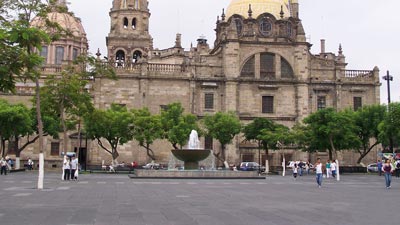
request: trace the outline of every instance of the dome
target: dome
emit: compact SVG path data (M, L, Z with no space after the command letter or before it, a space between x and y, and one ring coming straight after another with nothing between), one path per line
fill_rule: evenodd
M59 24L63 29L65 29L70 32L77 38L86 38L86 33L79 19L67 13L51 12L48 14L48 18L49 18L51 22L55 22ZM37 17L36 17L32 20L31 25L37 27L42 27L44 26L44 22L41 18Z
M268 13L272 14L276 19L280 18L281 6L283 6L284 17L288 17L291 16L290 3L297 3L297 0L233 0L230 4L227 9L226 16L228 18L235 14L240 15L246 18L248 17L249 5L251 5L252 13L252 17L255 18L264 13Z

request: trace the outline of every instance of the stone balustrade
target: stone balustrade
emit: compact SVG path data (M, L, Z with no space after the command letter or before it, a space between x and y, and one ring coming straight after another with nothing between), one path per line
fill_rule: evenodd
M345 70L345 78L373 78L374 74L374 71L370 70Z

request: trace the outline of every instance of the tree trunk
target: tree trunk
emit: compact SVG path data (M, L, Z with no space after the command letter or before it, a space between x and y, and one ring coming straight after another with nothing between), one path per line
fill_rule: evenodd
M375 142L374 144L367 149L366 148L364 145L363 152L359 152L360 154L360 156L357 161L357 164L360 164L362 160L375 146L379 144L379 142Z
M4 158L6 154L5 155L6 151L5 146L5 142L6 140L2 138L1 137L1 142L2 156Z
M335 151L336 153L335 147L334 145L332 135L331 137L330 135L329 140L331 147L331 149L328 149L329 156L329 160L332 160L333 159L332 152Z
M39 168L38 185L38 189L43 189L44 181L44 156L43 152L44 148L43 133L43 124L41 114L40 90L39 78L40 77L36 77L35 82L36 80L36 90L35 88L36 94L36 113L38 125L39 143Z
M19 138L17 137L15 137L13 146L16 157L15 162L15 169L20 169L20 157L21 151L19 149Z
M225 150L226 146L223 144L221 144L221 157L224 162L226 161Z
M63 132L63 150L65 155L68 151L68 145L67 140L68 138L67 133L67 129L65 121L64 108L64 100L62 100L60 104L60 114Z
M146 149L147 154L151 159L155 161L156 160L154 152L150 147L150 145L146 144L148 145L144 146Z

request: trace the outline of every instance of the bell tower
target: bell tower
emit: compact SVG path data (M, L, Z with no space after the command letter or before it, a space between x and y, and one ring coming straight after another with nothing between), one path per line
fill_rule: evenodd
M116 61L118 66L123 66L132 63L136 63L142 59L147 57L148 52L152 49L152 38L149 33L149 22L150 14L147 0L113 0L113 5L109 14L110 15L111 23L110 31L106 39L108 55L109 60Z

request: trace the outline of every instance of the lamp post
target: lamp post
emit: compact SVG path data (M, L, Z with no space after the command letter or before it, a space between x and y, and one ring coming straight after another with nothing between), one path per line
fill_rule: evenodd
M390 81L393 81L393 75L392 77L389 73L389 71L387 71L387 75L383 76L382 78L387 81L387 85L388 99L388 111L390 114L390 105L391 101L390 90ZM391 152L394 153L393 144L393 139L391 135L390 134L389 141L389 147Z

